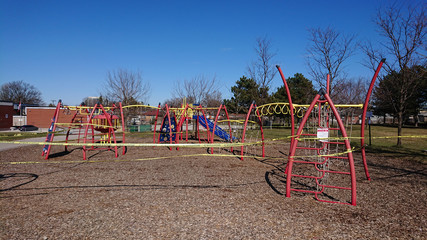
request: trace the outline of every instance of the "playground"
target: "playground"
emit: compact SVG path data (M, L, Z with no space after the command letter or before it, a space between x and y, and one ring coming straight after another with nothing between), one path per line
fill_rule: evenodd
M64 106L59 100L45 140L37 143L0 141L4 143L32 144L2 151L0 155L1 173L1 227L6 239L23 238L116 239L121 238L176 239L210 239L215 238L264 239L385 238L421 239L426 234L427 176L424 151L400 152L398 148L379 151L365 143L366 120L370 94L384 59L378 66L363 104L335 104L329 95L329 75L326 89L321 89L309 105L301 105L293 103L286 81L279 66L277 66L287 91L288 103L274 103L258 106L253 101L246 114L235 117L229 114L225 106L210 108L184 102L180 108L165 106L154 107L141 105L123 106L120 102L109 106ZM152 133L127 133L125 126L125 114L147 111L156 110ZM407 137L423 149L426 135L413 130ZM279 128L273 129L270 120L280 116L285 117ZM73 115L70 122L62 122L59 118L61 110ZM55 141L58 127L63 128L64 141ZM375 141L383 141L394 136L377 136Z
M425 163L413 161L410 156L367 152L371 181L364 176L360 152L354 154L358 187L358 206L316 202L312 195L298 193L289 198L285 198L285 184L283 151L289 148L289 142L266 145L267 155L265 159L246 158L242 162L239 156L231 157L189 156L207 153L207 148L182 148L171 151L166 147L129 147L128 152L115 158L111 151L99 151L84 162L81 158L81 147L70 149L71 154L61 155L64 146L52 146L52 152L58 153L42 164L26 164L2 165L2 175L0 200L2 208L1 229L3 239L56 239L60 238L75 239L116 239L145 237L149 239L182 239L221 238L258 239L298 239L351 238L374 239L396 238L403 239L423 239L426 233L427 177ZM23 161L40 161L40 146L31 145L1 152L0 162ZM141 137L129 137L129 142L141 142ZM153 141L148 137L146 142Z

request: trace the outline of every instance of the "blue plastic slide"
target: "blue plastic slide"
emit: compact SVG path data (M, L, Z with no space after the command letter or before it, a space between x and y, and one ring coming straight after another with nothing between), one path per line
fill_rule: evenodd
M225 131L218 126L216 126L215 129L214 134L223 139L227 141L230 141L230 135ZM203 127L207 128L207 127L204 116L199 116L195 115L194 114L193 119L197 119L197 117L199 122ZM210 131L213 132L214 124L213 122L206 118L209 128ZM234 140L237 138L233 137L231 138Z

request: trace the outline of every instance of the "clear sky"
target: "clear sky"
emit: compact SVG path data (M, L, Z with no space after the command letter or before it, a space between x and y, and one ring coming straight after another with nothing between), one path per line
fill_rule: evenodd
M310 79L305 60L306 49L309 43L307 29L328 26L344 34L357 34L358 40L377 39L378 35L373 21L377 8L388 1L376 0L359 0L355 1L339 0L308 0L302 1L280 0L178 1L142 1L38 0L0 0L0 84L22 80L33 85L42 92L43 99L48 104L61 98L66 105L78 105L87 96L99 96L108 71L124 68L134 71L140 71L144 80L151 84L151 93L147 100L150 105L156 105L171 97L175 82L190 79L201 74L211 77L215 75L219 83L223 98L231 98L230 88L245 74L247 65L256 58L254 49L256 38L267 36L271 41L273 49L278 51L273 63L280 64L286 78L300 72ZM371 78L372 72L360 64L364 60L361 53L347 61L346 69L351 77L362 77ZM276 75L273 84L274 89L282 85L280 76Z

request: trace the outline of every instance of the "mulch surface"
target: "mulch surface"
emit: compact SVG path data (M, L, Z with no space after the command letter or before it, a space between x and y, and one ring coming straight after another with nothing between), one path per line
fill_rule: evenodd
M88 162L68 162L82 160L82 150L76 147L71 148L70 152L64 152L62 147L53 145L49 161L41 156L41 146L27 146L0 152L0 239L7 239L397 239L427 239L427 172L425 163L377 154L368 154L369 168L372 180L367 182L363 172L360 153L355 153L357 180L357 206L317 202L311 194L293 193L289 199L285 197L284 161L289 148L287 144L267 145L266 159L246 158L242 162L239 157L199 156L195 154L206 154L209 150L205 148L183 148L170 150L166 147L129 147L126 154L115 158L112 151L89 151ZM44 162L28 164L5 164L10 162ZM128 142L140 142L140 139L128 139Z

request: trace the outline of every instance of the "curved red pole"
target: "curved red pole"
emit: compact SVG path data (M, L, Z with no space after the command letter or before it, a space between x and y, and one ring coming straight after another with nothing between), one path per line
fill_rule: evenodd
M218 119L220 111L221 111L223 105L221 104L219 108L218 109L215 119L213 129L213 133L211 138L211 142L212 144L214 143L215 131L217 124ZM213 149L211 146L211 154L213 154Z
M83 160L86 160L86 153L87 149L86 148L87 136L89 128L89 126L91 126L92 132L92 143L94 142L93 129L92 121L94 113L98 105L99 104L95 104L95 105L92 110L88 118L88 122L85 128L84 136L83 141L84 145L83 146ZM93 149L93 146L92 147Z
M344 125L338 112L336 108L328 94L324 94L325 99L327 100L335 116L337 122L341 131L342 135L344 139L345 145L348 152L347 155L348 155L350 171L351 185L351 205L356 205L356 175L355 171L353 155L352 154L351 147Z
M51 125L50 125L48 133L46 137L45 142L52 142L53 140L56 128L56 124L58 120L59 116L60 107L63 101L59 100L55 110L54 116L51 121ZM45 145L43 148L42 153L42 157L45 153L46 154L45 159L48 159L50 151L52 145Z
M72 127L72 125L71 125L68 128L66 135L65 143L68 143L68 139L70 134L70 131ZM79 111L76 111L71 120L71 124L72 124L73 124L78 112ZM68 149L68 145L65 145L65 150L67 153ZM80 132L79 130L79 134L78 138L80 138Z
M293 144L291 144L288 163L286 167L286 171L285 173L287 174L286 179L286 197L290 197L291 189L292 170L293 162L293 156L295 156L296 148L298 140L303 130L303 128L308 119L309 116L315 105L320 97L320 94L317 94L307 110L301 122L297 131L297 135Z
M209 144L210 138L210 129L208 124L207 119L205 112L202 107L201 105L199 106L203 115L206 126L207 132L207 136L206 140Z
M371 83L367 93L365 101L363 106L363 110L361 126L361 145L362 159L363 161L366 178L371 181L371 179L369 175L367 163L366 158L364 138L364 133L365 125L367 110L371 94L372 94L373 88L378 75L380 70L386 59L384 57L380 62L371 81Z
M231 142L233 141L232 138L232 130L230 121L228 112L226 107L224 104L224 109L226 114L227 122L228 120L229 129L229 133ZM233 152L233 147L230 148L231 152Z
M159 102L158 108L156 112L155 123L154 122L153 133L154 131L153 136L153 143L156 143L155 139L156 137L156 129L157 123L159 112L161 108L161 106ZM159 135L160 137L160 134Z
M113 136L113 140L115 145L114 147L115 153L115 157L118 157L117 145L116 145L117 143L114 129L112 128L114 127L111 120L112 118L112 114L107 113L102 104L99 104L99 106L101 109L103 113L106 117L107 122L109 127L108 134L108 142L110 142L111 138L110 139L111 134ZM110 147L107 148L110 149Z
M247 125L250 115L251 112L254 105L254 104L253 102L250 106L249 110L246 117L244 127L242 137L242 141L240 142L244 143L245 141L245 136ZM241 159L243 162L244 149L244 145L242 145L241 148Z
M119 102L120 114L121 114L122 126L123 135L122 139L123 138L122 142L124 145L125 141L125 127L124 116L123 111L122 102ZM123 146L122 156L123 155L127 152L125 150L125 146Z
M170 144L172 144L172 131L171 122L171 118L169 108L167 104L165 104L167 114L169 127L169 132ZM169 149L172 150L171 146Z
M256 104L255 107L256 111L255 109L256 117L257 115L260 123L259 125L260 125L261 136L262 144L262 157L265 157L265 147L264 136L262 124L262 120L260 116L261 116L258 109L257 108Z
M281 69L279 65L276 65L277 68L279 72L285 87L287 96L288 98L290 110L291 116L291 145L294 139L294 126L295 128L294 121L294 110L292 102L291 95L290 91L285 78Z
M289 152L291 150L295 140L294 133L295 135L295 128L294 111L290 90L288 86L285 78L281 69L279 65L276 65L277 68L279 72L285 87L287 96L288 98L289 105L291 117L291 141L290 148ZM285 173L287 172L288 168L288 163L285 169ZM288 162L291 160L288 156ZM290 154L289 155L290 157Z

